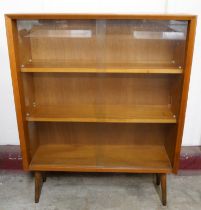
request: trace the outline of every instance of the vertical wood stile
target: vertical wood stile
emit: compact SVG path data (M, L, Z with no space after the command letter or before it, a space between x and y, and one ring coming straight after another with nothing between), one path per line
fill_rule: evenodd
M183 87L180 105L180 109L179 113L178 122L177 135L176 140L175 153L174 157L173 172L176 174L179 166L179 159L181 147L183 132L185 117L186 108L187 102L189 85L191 69L193 55L194 43L195 38L196 22L196 17L192 17L189 21L188 32L187 43L185 59L185 64L183 82Z
M19 55L17 43L17 30L16 21L11 18L7 16L5 16L6 25L7 31L7 37L9 50L10 62L11 71L13 87L16 111L18 125L19 137L23 160L23 166L24 170L28 170L29 165L30 161L29 146L27 124L25 116L24 98L22 85L19 60Z

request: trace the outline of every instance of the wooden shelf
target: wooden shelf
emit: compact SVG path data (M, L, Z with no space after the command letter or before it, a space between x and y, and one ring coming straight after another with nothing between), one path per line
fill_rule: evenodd
M56 73L60 72L65 73L137 73L164 74L180 74L184 71L181 67L175 66L175 64L143 64L137 63L139 64L104 64L82 63L78 64L67 62L69 63L63 62L53 61L51 62L47 61L45 62L34 62L28 63L22 67L21 68L21 72L29 72L46 73L50 72L51 73Z
M132 172L155 173L153 172L162 173L166 173L171 172L172 168L165 149L164 145L98 145L98 147L95 145L81 145L50 144L46 145L40 145L35 154L33 158L29 167L30 170L60 171L74 171L97 172Z
M33 109L26 118L28 122L29 121L34 121L67 122L111 122L116 123L120 122L125 123L176 123L176 119L173 115L169 107L167 106L139 106L117 105L72 105L63 107L59 106L58 107L54 106L39 106Z

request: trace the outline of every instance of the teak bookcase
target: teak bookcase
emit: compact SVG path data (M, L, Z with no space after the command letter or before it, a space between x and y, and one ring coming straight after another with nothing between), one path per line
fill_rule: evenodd
M18 124L24 170L35 172L35 202L39 201L40 194L46 171L101 172L152 173L156 174L157 185L161 183L163 205L166 205L166 173L177 173L184 121L193 50L196 21L196 17L189 15L111 15L43 14L9 14L5 16L6 20L11 69Z

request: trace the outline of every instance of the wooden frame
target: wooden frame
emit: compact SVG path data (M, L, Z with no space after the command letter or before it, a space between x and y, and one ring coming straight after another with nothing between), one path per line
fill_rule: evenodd
M41 172L48 171L83 171L145 173L153 173L157 174L157 184L161 182L163 197L163 204L166 205L166 173L177 173L179 165L179 157L183 131L189 84L192 59L196 24L196 16L190 15L140 15L84 14L5 14L12 79L19 132L20 143L22 152L24 171L36 171L36 191L35 202L39 201L40 192L42 184L42 176ZM32 19L61 20L65 19L74 20L139 20L143 19L157 21L171 20L178 21L187 21L188 27L184 50L185 52L183 68L179 68L163 66L155 67L142 66L121 68L117 65L103 69L96 66L89 67L77 66L66 66L66 64L54 66L37 66L37 63L31 66L21 66L21 60L26 58L20 57L22 53L19 45L17 23L18 20L34 20ZM101 100L99 104L91 106L82 106L82 110L74 105L68 107L68 112L66 112L66 105L62 108L47 106L32 110L25 104L25 97L30 98L30 101L36 103L31 99L34 97L41 101L40 88L46 96L48 93L41 84L51 84L55 74L59 79L61 74L64 79L63 88L69 88L72 92L74 83L79 84L80 81L85 81L87 91L87 84L92 84L94 80L99 84L104 84L104 89L111 88L106 77L88 76L91 74L104 74L111 78L111 83L116 88L118 83L124 85L120 87L125 88L126 79L131 78L130 84L136 84L138 89L144 84L150 83L150 91L161 90L161 94L160 103L167 103L165 98L168 90L171 89L171 100L173 100L170 110L161 106L128 106L114 105L110 106L100 105L105 99L96 99ZM165 148L166 156L160 156L161 160L156 164L152 164L146 167L147 162L152 156L148 156L144 163L135 160L129 152L131 146L120 147L119 151L114 147L109 147L105 145L98 145L86 147L84 146L73 155L85 154L86 153L92 155L98 146L102 148L102 151L105 156L102 167L86 166L79 162L80 165L67 167L63 159L63 165L49 164L43 155L45 152L54 153L58 150L57 156L65 148L65 153L73 148L68 145L48 145L52 140L47 137L47 128L53 127L50 132L53 137L57 139L55 129L61 132L61 140L56 140L59 142L64 142L67 134L65 130L73 129L81 132L80 136L76 137L79 144L85 141L89 144L94 139L97 134L100 136L99 140L104 142L104 138L118 138L117 136L125 135L131 139L130 134L132 130L136 131L135 137L137 142L146 137L142 129L154 134L150 144L157 144L160 146L162 141L165 144L161 147L153 147L154 151L158 154ZM135 163L137 167L128 164L124 169L122 163L118 166L109 161L118 157L117 160L121 161L122 157L117 154L125 152L128 156L125 161ZM144 153L151 151L152 147L144 147L133 147L133 151L137 154L138 150ZM108 130L108 136L101 137L101 129ZM37 131L37 137L33 137L31 133L35 128ZM137 91L130 100L133 102L135 97L140 97ZM105 92L105 98L110 98L111 93ZM56 101L58 99L56 89L53 93ZM68 104L68 99L65 99L65 95L62 95L64 102ZM164 167L157 167L157 164L161 164L165 161ZM93 89L97 90L98 87L94 81ZM40 142L46 143L42 138L47 139L46 145L40 144ZM149 98L146 94L150 94L147 89L144 98ZM94 95L91 93L89 100L93 100ZM153 95L153 100L158 100L157 95ZM83 136L87 136L88 140L81 140ZM68 80L66 74L73 74ZM59 81L55 87L61 88ZM129 140L126 144L130 145L133 140ZM103 124L109 122L107 129ZM117 133L115 126L121 128ZM122 137L119 141L120 144L124 141ZM164 139L156 141L159 136ZM82 77L82 73L86 75L86 79ZM127 94L131 94L131 90L127 90ZM39 163L43 158L44 164ZM171 116L172 112L177 117ZM145 103L145 99L142 99L142 103ZM64 82L68 81L69 86ZM92 130L96 134L91 134ZM65 94L69 95L68 90ZM73 122L78 123L74 126ZM155 83L156 89L153 88ZM33 155L37 152L38 155Z

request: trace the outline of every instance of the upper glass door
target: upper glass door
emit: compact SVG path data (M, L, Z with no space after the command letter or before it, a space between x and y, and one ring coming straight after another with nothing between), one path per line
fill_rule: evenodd
M26 21L18 21L19 41L22 54L21 57L21 68L28 67L52 67L57 68L67 67L71 68L78 67L84 68L93 67L97 64L96 51L96 20L40 20Z
M77 72L98 72L102 71L126 73L133 72L140 73L182 73L184 66L185 47L188 21L183 21L167 20L163 21L159 20L17 20L20 54L20 59L22 71L49 71L45 68L56 68L56 71L62 71Z
M111 68L109 67L128 69L167 69L165 68L182 69L184 66L184 60L186 37L187 25L187 21L173 21L139 20L107 20L106 23L105 48L105 61L106 67Z

